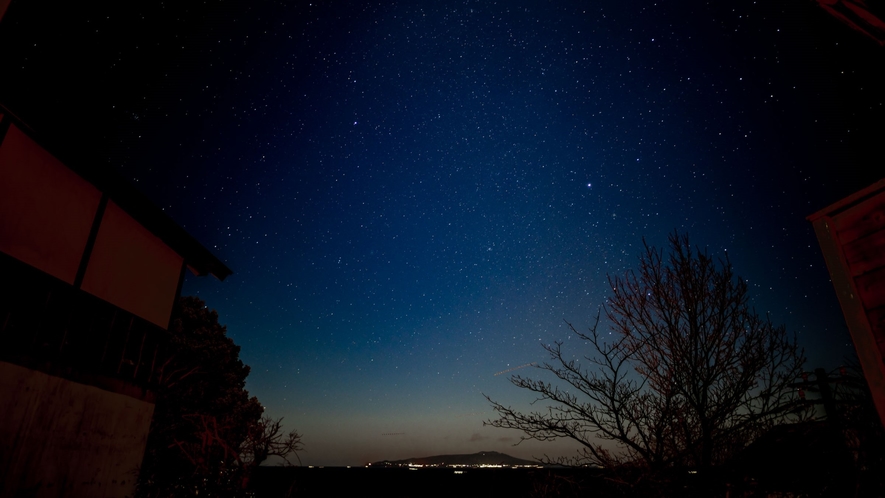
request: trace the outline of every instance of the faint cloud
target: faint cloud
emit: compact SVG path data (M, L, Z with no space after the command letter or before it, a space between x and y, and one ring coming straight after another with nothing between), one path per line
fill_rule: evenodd
M480 435L479 433L475 433L470 437L469 441L472 442L476 442L488 439L488 437Z

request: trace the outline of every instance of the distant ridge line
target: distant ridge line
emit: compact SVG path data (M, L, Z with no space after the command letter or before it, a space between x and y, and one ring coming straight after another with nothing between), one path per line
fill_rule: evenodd
M416 457L396 461L386 460L372 463L371 466L404 466L411 465L434 466L465 465L469 466L490 465L515 466L541 465L536 461L520 459L506 454L494 451L483 451L472 454L459 454Z

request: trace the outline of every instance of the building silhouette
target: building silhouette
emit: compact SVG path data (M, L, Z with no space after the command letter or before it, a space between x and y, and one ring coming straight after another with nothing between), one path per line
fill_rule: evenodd
M0 105L0 401L0 496L48 497L111 497L132 495L154 409L153 387L160 377L166 357L165 346L173 304L178 298L186 271L224 279L232 271L123 179L93 166L92 162L40 136Z

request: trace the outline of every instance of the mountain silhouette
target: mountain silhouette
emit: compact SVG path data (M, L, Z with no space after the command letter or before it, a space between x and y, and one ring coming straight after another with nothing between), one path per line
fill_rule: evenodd
M372 463L372 466L403 466L408 465L441 466L464 465L472 466L487 465L519 466L526 465L541 465L535 461L519 459L503 453L492 451L484 451L472 454L444 455L429 456L392 461L386 460Z

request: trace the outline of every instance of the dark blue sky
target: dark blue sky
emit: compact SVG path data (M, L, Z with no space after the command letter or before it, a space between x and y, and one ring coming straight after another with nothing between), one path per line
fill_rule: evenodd
M183 288L216 309L252 370L247 387L276 416L304 434L306 464L343 465L432 454L496 450L524 457L569 452L570 443L511 445L519 435L481 426L493 413L481 393L522 406L531 399L495 373L546 359L540 344L562 339L578 355L582 345L570 342L563 320L587 327L608 295L607 277L634 268L644 240L661 247L674 229L717 254L727 252L737 272L749 281L755 308L798 334L813 367L838 365L852 347L807 215L885 176L877 140L883 135L882 48L829 16L813 2L734 2L685 8L650 2L358 2L274 3L189 2L103 8L14 1L0 27L1 99L36 129L70 143L123 174L235 271L225 282L190 277Z

